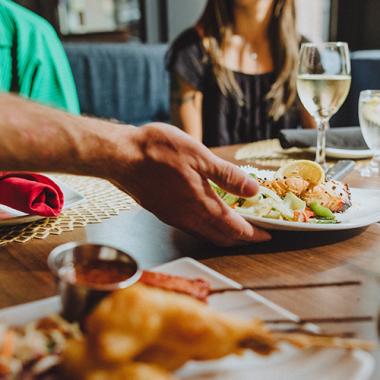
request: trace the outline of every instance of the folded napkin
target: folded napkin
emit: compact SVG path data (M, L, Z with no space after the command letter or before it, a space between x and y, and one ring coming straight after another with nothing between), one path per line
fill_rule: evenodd
M0 203L7 206L31 215L50 216L58 216L62 209L64 202L64 197L60 187L47 177L40 174L27 172L0 172Z
M353 149L360 150L369 149L363 138L360 127L346 127L342 128L333 128L326 131L326 145L327 147L343 149ZM317 130L310 129L306 130L297 129L295 130L287 129L289 130L281 130L279 136L280 143L282 148L287 149L293 147L304 148L316 146L317 142Z

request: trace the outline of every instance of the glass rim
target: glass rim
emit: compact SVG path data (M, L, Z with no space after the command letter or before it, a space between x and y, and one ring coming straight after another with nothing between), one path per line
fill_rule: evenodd
M363 95L380 95L380 89L368 89L366 90L361 90L360 92L360 96Z
M347 47L348 49L348 44L347 42L339 41L335 41L337 42L331 41L325 42L321 41L323 42L307 42L301 43L301 48L304 47L317 47L326 46L343 47Z

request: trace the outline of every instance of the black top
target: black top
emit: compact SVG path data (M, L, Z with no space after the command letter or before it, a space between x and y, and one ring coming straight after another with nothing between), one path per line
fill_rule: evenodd
M265 98L275 80L273 73L252 75L239 72L234 72L235 77L244 95L245 104L241 106L232 95L224 96L218 87L209 58L203 49L200 38L194 27L183 32L174 42L168 52L166 58L167 69L172 73L177 74L188 83L203 93L202 115L203 129L203 142L208 146L217 146L248 142L277 137L281 129L296 128L299 124L299 116L296 106L292 107L281 119L275 122L268 116L268 102Z

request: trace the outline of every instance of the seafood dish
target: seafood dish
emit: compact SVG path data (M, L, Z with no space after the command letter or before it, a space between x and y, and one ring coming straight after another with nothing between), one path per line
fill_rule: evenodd
M281 167L277 172L254 170L249 171L250 175L256 179L259 184L259 192L251 198L242 198L228 193L212 182L211 185L222 200L241 214L267 218L284 220L292 222L319 223L323 224L338 223L336 214L345 212L352 204L350 191L348 185L341 182L325 178L323 169L314 162L306 160L298 160Z
M211 294L210 285L203 279L192 279L160 273L147 272L139 282L125 289L113 292L102 300L81 324L81 329L75 324L68 323L58 316L50 316L23 326L15 327L2 326L0 338L0 379L41 380L73 379L78 380L145 380L149 379L162 380L176 380L176 371L189 361L201 361L213 359L219 359L231 354L241 355L248 349L260 355L268 355L281 349L283 344L289 344L300 349L319 348L364 349L369 350L375 348L371 342L336 336L308 333L301 331L286 331L272 330L259 319L243 320L212 310L207 304L207 294Z
M13 380L52 380L58 379L57 374L57 367L61 361L61 355L66 345L68 339L81 337L82 335L77 325L68 323L57 315L53 315L31 322L24 326L10 327L0 323L0 379Z

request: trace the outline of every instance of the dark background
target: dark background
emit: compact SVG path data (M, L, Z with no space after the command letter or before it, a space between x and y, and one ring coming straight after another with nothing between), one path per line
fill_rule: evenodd
M330 40L347 41L352 51L357 50L376 49L380 49L380 0L332 0L331 9L330 32Z
M47 19L59 32L58 23L58 17L57 10L58 0L14 0L18 3L27 8L31 9L31 10Z
M380 0L331 0L330 31L330 40L338 40L348 42L351 50L376 49L380 49ZM146 42L147 36L146 24L147 24L145 8L146 6L146 1L156 1L158 14L159 25L158 42L168 42L167 17L165 10L167 6L167 0L140 0L140 7L143 15L140 26L141 41ZM30 9L44 17L59 31L57 8L58 0L17 0L15 1ZM104 40L119 41L128 39L127 31L119 31L117 32L99 33L79 36L81 40ZM60 36L64 39L70 39L70 36ZM71 39L76 39L73 35Z

